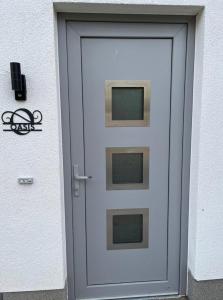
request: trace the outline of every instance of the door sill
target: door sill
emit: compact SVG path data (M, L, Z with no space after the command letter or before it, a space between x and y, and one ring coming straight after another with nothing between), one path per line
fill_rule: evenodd
M177 295L170 295L166 296L164 295L162 296L151 296L143 298L139 298L136 300L186 300L188 299L187 296Z
M157 296L139 297L132 297L114 298L91 298L88 300L188 300L188 298L187 296L173 295L164 296L166 295L162 296ZM83 300L81 299L75 299L78 300Z

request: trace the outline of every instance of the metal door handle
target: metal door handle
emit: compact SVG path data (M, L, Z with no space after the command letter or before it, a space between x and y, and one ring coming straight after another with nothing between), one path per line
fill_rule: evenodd
M73 183L74 195L75 197L79 197L80 183L80 181L84 181L92 178L92 176L79 175L78 169L78 165L74 165L73 168Z
M93 177L91 176L86 176L74 175L74 179L77 180L85 180L90 179Z

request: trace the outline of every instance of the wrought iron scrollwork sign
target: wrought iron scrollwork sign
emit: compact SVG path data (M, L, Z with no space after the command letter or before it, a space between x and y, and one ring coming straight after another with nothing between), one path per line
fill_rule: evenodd
M1 116L4 128L3 131L11 131L19 135L25 135L31 132L42 131L41 127L42 123L42 113L38 110L36 110L32 112L30 110L23 108L21 108L13 112L11 111L5 111Z

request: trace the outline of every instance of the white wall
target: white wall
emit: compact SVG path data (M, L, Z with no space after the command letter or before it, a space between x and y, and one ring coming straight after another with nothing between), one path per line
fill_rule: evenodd
M1 192L0 197L0 291L38 290L63 288L66 276L63 258L64 254L63 247L63 212L62 208L63 196L61 181L62 173L62 164L60 146L59 114L58 95L56 75L56 48L54 32L54 15L52 3L48 1L16 1L1 1L0 10L0 114L6 110L14 110L23 106L32 110L39 109L43 115L43 131L39 133L34 132L22 137L9 132L0 131L1 158L0 169ZM15 101L10 84L9 61L19 61L23 71L27 78L28 99L25 103ZM17 177L29 175L34 177L34 184L29 186L22 186L17 183Z
M43 114L43 132L30 134L22 137L11 133L0 131L1 159L0 178L0 292L28 290L39 290L63 288L66 276L66 267L64 261L64 227L63 190L60 117L58 83L56 74L57 60L54 13L52 0L13 0L0 2L0 113L24 106L32 110L39 109ZM222 89L223 81L223 4L222 0L121 0L108 2L126 4L119 7L113 6L90 5L86 6L67 0L66 5L57 0L56 9L63 11L104 11L113 12L175 14L196 14L205 5L205 11L201 13L197 19L193 125L190 202L190 230L189 267L197 280L223 278L223 261L222 257L223 241L223 97ZM10 85L9 61L19 61L27 78L28 99L24 104L15 101ZM17 185L17 176L34 176L34 184L30 186ZM84 2L92 4L96 1L89 1ZM139 6L127 6L135 3Z

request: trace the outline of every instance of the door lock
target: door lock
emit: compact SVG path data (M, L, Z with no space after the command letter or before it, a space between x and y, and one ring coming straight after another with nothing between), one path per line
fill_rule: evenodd
M74 195L75 197L79 197L80 183L80 181L84 181L92 178L92 176L88 176L82 175L82 176L78 174L78 165L74 165L73 168L73 179Z

